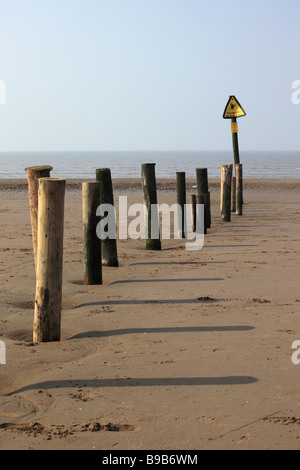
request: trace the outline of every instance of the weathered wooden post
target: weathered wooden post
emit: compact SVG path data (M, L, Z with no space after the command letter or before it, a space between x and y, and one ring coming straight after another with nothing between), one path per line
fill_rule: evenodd
M196 174L197 186L197 190L198 194L206 194L208 191L208 185L207 168L196 168Z
M204 207L208 208L207 209L204 213L205 223L206 230L208 228L210 228L211 224L210 207L210 192L208 192L208 193L204 195Z
M205 202L207 210L207 228L210 228L211 226L211 208L210 195L210 191L208 191L206 195L206 202Z
M177 198L177 203L182 211L179 211L178 230L179 235L181 238L185 238L186 229L185 224L185 216L186 194L186 185L185 172L176 172L176 176Z
M100 184L100 204L108 204L114 208L114 202L112 182L110 169L106 168L96 169L96 179ZM117 244L116 240L116 236L112 238L108 236L108 237L102 240L102 265L113 267L118 267ZM116 226L116 221L114 216L114 221L110 221ZM113 231L116 232L116 229Z
M30 213L32 233L33 244L34 258L35 266L36 268L37 236L37 228L38 206L38 179L42 177L50 177L50 173L53 168L47 165L43 166L37 166L29 167L25 169L27 176L28 187L29 199Z
M208 215L206 211L205 212L205 207L207 199L207 195L205 194L197 194L196 197L196 204L202 204L204 207L204 234L208 233L207 232L208 216ZM200 221L196 221L196 227L200 227Z
M190 196L190 202L192 210L191 212L192 220L192 232L195 232L196 230L196 196L197 195L193 194L191 195Z
M161 250L161 245L159 229L159 221L157 203L157 191L156 186L155 167L155 163L147 163L142 165L141 172L142 178L143 198L144 202L146 223L146 250Z
M231 185L231 212L236 212L236 177L234 176L232 176Z
M224 221L231 221L231 189L232 169L232 165L222 165L221 168L221 216Z
M83 219L83 237L84 259L84 285L95 285L102 284L102 270L101 247L101 240L97 235L96 231L97 223L97 218L96 214L100 199L100 183L96 181L97 182L83 182L82 185Z
M33 330L33 342L39 342L60 341L62 297L62 273L63 251L64 211L65 180L57 178L40 178L38 184L38 231L36 281L36 289L34 315Z
M197 191L198 194L207 194L209 193L208 180L208 175L207 168L196 168ZM207 228L210 228L211 224L211 215L210 202L210 198L209 196L206 200L205 204L204 209L207 214L206 216L207 224Z
M242 215L243 197L243 181L242 168L242 164L236 164L236 214L238 215Z
M232 141L233 150L234 164L235 165L239 163L240 163L239 149L238 140L238 124L235 116L231 120Z

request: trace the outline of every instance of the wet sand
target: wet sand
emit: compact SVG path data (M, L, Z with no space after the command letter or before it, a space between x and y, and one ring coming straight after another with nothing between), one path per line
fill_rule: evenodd
M219 209L219 180L210 180L212 222L201 251L185 250L186 240L162 240L162 252L145 251L145 240L118 240L119 268L103 267L103 284L99 286L83 286L83 258L81 180L68 180L65 201L62 331L61 342L32 344L32 331L35 278L28 196L26 180L1 180L0 299L0 339L6 346L6 365L0 364L0 449L192 450L213 449L300 449L300 418L299 395L300 366L292 363L292 343L300 338L299 252L300 248L300 180L245 180L243 216L232 215L231 222L222 222ZM128 204L142 202L141 181L128 179L113 181L117 213L119 195L128 195ZM158 202L176 203L175 180L158 180ZM188 195L194 192L195 180L186 182Z

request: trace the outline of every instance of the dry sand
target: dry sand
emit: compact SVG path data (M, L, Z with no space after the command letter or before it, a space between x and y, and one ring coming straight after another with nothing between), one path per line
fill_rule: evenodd
M211 181L212 223L201 251L186 251L184 240L162 240L162 252L145 251L145 240L118 240L119 268L103 267L103 286L83 286L81 190L80 181L68 181L65 202L62 334L61 342L32 344L33 305L35 281L29 206L26 181L0 181L1 207L0 271L1 277L0 338L6 345L6 365L0 365L0 449L182 450L223 449L300 449L300 413L299 400L300 366L292 363L292 343L300 338L299 252L300 248L300 180L245 181L243 216L232 215L232 222L221 222L219 211L219 181ZM115 180L114 184L116 207L119 195L128 195L129 203L142 202L140 180ZM158 179L158 202L176 202L175 181ZM188 181L188 194L193 191L194 181Z

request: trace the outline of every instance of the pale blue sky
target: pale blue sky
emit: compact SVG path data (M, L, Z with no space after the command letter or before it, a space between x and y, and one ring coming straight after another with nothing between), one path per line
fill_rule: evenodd
M239 120L239 145L243 150L300 150L300 106L292 103L292 82L300 79L300 0L31 0L0 0L0 80L6 83L6 105L0 105L0 151L15 150L25 151L42 150L231 150L230 121L221 118L229 95L235 95L248 114Z

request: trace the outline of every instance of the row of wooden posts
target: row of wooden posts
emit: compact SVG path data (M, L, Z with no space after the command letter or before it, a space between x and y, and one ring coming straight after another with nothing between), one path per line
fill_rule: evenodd
M33 337L33 342L60 341L62 300L62 277L65 185L66 179L50 177L52 166L36 166L26 168L29 197L36 278L36 287L34 308ZM118 261L116 237L100 240L96 233L96 228L98 221L96 213L98 206L102 204L114 205L113 189L110 169L96 169L96 182L82 182L83 231L84 264L83 275L83 281L85 285L102 284L102 265L118 267ZM221 165L221 216L224 221L230 221L230 213L235 210L237 215L242 215L242 164L236 164L236 177L232 176L233 165ZM151 238L151 206L157 204L157 194L154 162L142 165L141 172L144 204L148 212L148 216L146 228L146 250L161 250L161 238ZM196 168L197 194L190 195L190 202L193 208L192 213L192 231L196 230L196 204L204 204L204 234L211 225L210 191L208 185L207 168ZM185 172L176 172L177 203L182 207L182 218L179 222L182 238L185 237L184 205L186 204L186 189Z

